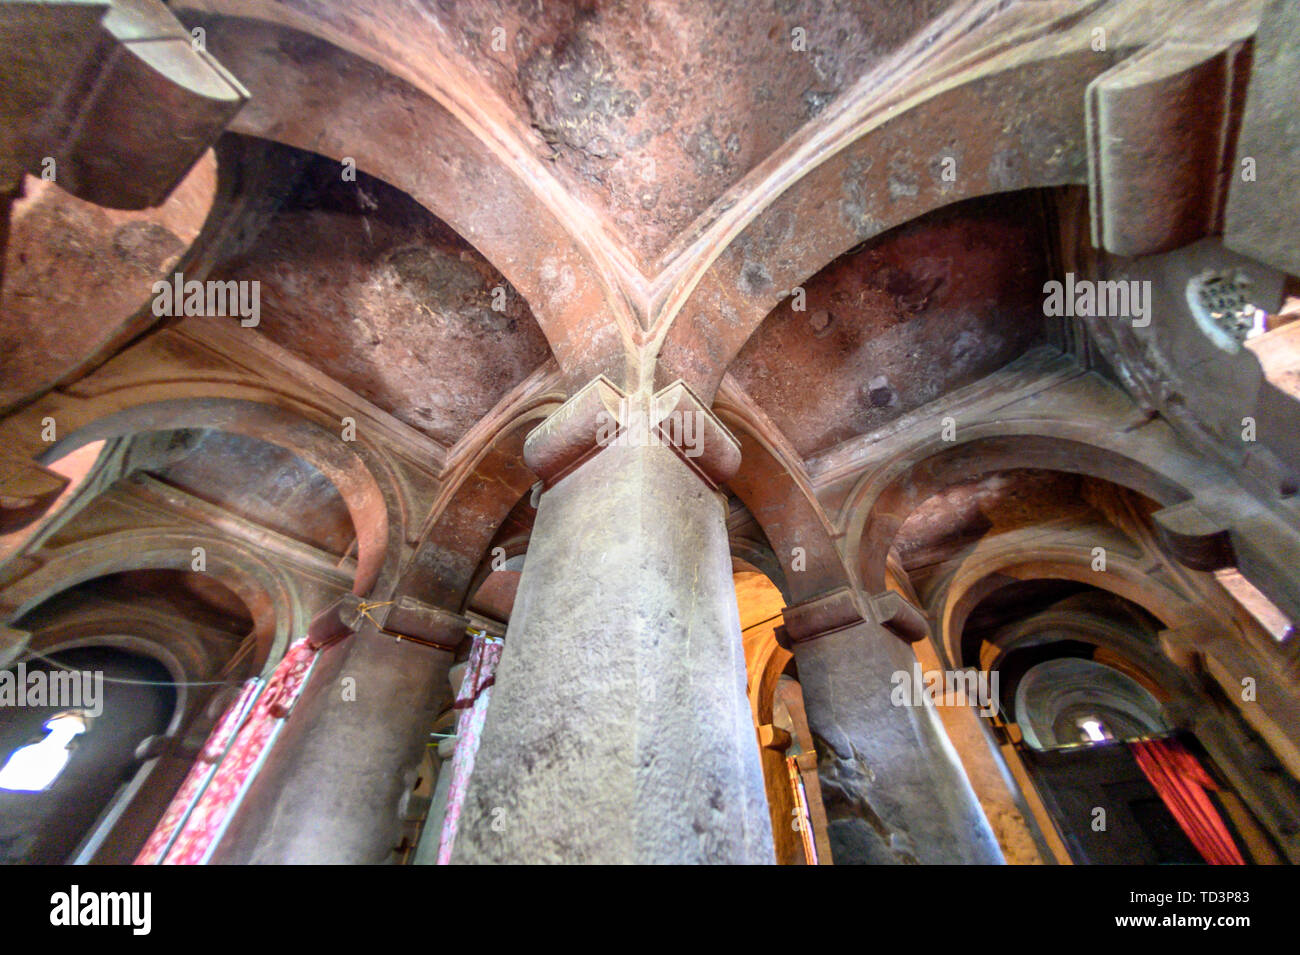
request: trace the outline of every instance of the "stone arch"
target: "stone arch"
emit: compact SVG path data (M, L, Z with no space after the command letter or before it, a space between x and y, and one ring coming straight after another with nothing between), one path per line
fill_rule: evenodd
M364 24L369 12L360 8L340 12L347 26L329 17L241 3L217 3L187 21L204 23L209 50L250 89L253 98L229 126L232 131L267 139L336 159L353 158L358 168L406 192L479 250L527 301L569 383L581 383L604 371L623 377L623 357L637 322L617 288L614 266L605 250L610 238L590 224L592 214L553 182L544 164L491 141L490 130L502 117L485 117L473 97L466 95L435 47L423 46L417 58L392 48L410 39L395 23ZM425 163L410 163L407 142L437 143ZM306 45L314 46L313 55L299 55Z
M781 593L787 605L791 603L790 593L784 577L784 571L775 554L769 546L749 539L733 535L728 538L733 561L733 570L751 570L764 575Z
M452 466L420 538L421 542L398 589L401 593L449 610L462 611L477 588L491 571L489 549L501 524L538 479L523 461L523 446L528 433L563 403L562 395L545 390L495 417L496 429L484 429ZM518 547L507 556L517 556Z
M1037 633L1071 631L1071 642L1083 643L1108 652L1104 663L1132 677L1154 694L1172 725L1194 734L1288 856L1295 857L1296 796L1279 765L1294 750L1283 744L1286 733L1264 732L1230 701L1208 691L1179 654L1168 649L1163 636L1158 642L1147 642L1128 628L1097 613L1092 625L1080 627L1080 620L1056 606L998 631L1000 649L994 657L977 664L981 670L999 670L1014 651L1033 651ZM961 656L960 641L968 614L987 594L1017 580L1072 580L1119 598L1149 614L1164 631L1205 631L1205 610L1151 576L1149 565L1125 555L1108 554L1106 573L1092 572L1088 547L1049 543L1028 557L1020 547L994 547L972 555L933 597L933 606L942 620L941 651L948 655L948 666L960 667L969 662Z
M65 455L47 462L44 470L64 482L60 490L37 498L19 514L7 509L2 517L17 517L16 521L5 521L0 534L0 564L8 559L30 541L42 527L65 510L73 514L95 496L106 482L112 470L110 442L94 441L83 445Z
M1104 664L1077 658L1058 658L1039 663L1029 669L1020 682L1015 695L1015 716L1027 746L1040 750L1061 744L1058 728L1061 717L1078 712L1082 706L1086 712L1094 710L1116 720L1129 731L1123 737L1161 734L1169 729L1159 703L1146 688L1126 673Z
M0 614L6 622L14 621L58 594L84 582L122 571L149 569L190 570L195 546L205 548L206 571L244 601L254 622L252 634L258 649L257 660L267 668L274 666L295 636L306 631L307 614L295 587L252 548L210 532L178 528L158 528L140 531L117 531L47 551L44 563L0 593ZM7 649L10 660L27 647L25 642Z
M514 572L521 572L524 564L529 541L529 537L516 535L504 540L498 537L493 539L486 555L473 576L465 592L459 611L463 614L473 600L475 595L492 574L499 571ZM503 561L499 567L494 566L493 552L499 546L503 553Z
M772 724L778 682L782 676L793 676L796 672L793 654L772 641L768 641L755 650L755 657L751 662L753 668L752 677L754 684L751 690L751 698L755 713L756 726Z
M1087 183L1085 89L1112 62L1078 43L1080 49L1042 48L998 70L964 62L927 98L898 110L896 100L835 130L834 142L822 143L806 172L773 173L767 189L751 183L745 201L727 209L710 230L722 233L706 246L707 237L690 236L703 246L665 306L675 317L661 333L659 380L684 377L701 396L710 397L746 341L790 290L860 243L944 205L985 194ZM1033 129L1013 121L1007 111L1033 110ZM961 174L948 181L942 175L944 158L953 158ZM953 136L954 116L971 135Z
M1135 677L1162 702L1175 695L1194 692L1183 674L1171 660L1159 652L1154 642L1149 643L1140 638L1135 638L1131 629L1116 618L1104 619L1100 612L1090 609L1080 613L1068 606L1073 598L1066 598L1061 604L1034 614L1028 619L1001 629L995 634L996 654L985 669L1000 669L1009 654L1024 648L1042 633L1069 632L1073 640L1106 650L1124 659L1128 676ZM1099 593L1116 596L1113 590L1097 587L1090 591L1082 591L1077 597ZM1125 599L1123 605L1126 609L1138 606Z
M818 503L810 483L793 462L797 458L765 439L742 409L721 401L713 409L741 445L741 462L738 471L727 483L732 492L743 502L763 531L780 566L782 581L774 581L792 605L846 585L850 579L835 543L831 525ZM796 561L796 548L800 549L802 561Z
M1112 550L1108 554L1105 574L1092 570L1092 555L1090 547L1062 542L1036 546L1031 556L1019 547L993 548L983 553L976 551L945 584L943 592L933 607L939 624L941 648L952 666L959 667L965 664L960 641L967 619L978 603L995 590L1014 580L1041 579L1073 581L1113 594L1143 609L1167 628L1173 629L1190 622L1194 608L1179 594L1152 578L1147 565L1141 560Z
M52 383L74 379L157 320L149 310L153 282L166 279L201 251L208 238L204 231L226 211L217 190L218 160L208 149L161 204L136 211L111 208L78 198L52 181L27 177L24 196L15 202L6 245L11 261L0 302L0 327L7 341L0 390L0 409L10 410L37 396ZM32 294L52 287L63 289L62 295ZM70 185L61 174L59 182Z
M1112 427L1113 441L1100 438L1104 432L1096 424L1053 420L982 423L961 428L958 441L932 440L903 452L865 474L851 492L842 511L848 560L865 591L875 593L885 589L888 550L907 516L926 499L956 483L996 471L1019 468L1061 471L1102 479L1137 492L1167 507L1191 499L1198 484L1195 464L1170 447L1156 448L1129 439ZM1166 456L1155 463L1156 450L1163 450Z
M212 428L284 447L317 469L336 486L350 514L357 537L357 568L352 591L365 596L380 578L395 573L400 554L404 510L396 482L383 459L358 439L355 450L316 420L325 416L314 409L292 409L266 402L267 395L249 389L229 388L247 397L216 397L214 385L205 384L196 390L192 382L171 381L163 385L141 385L102 396L100 400L82 403L57 403L53 415L67 433L41 456L48 461L58 458L86 443L148 431L165 431L186 428Z
M511 524L511 515L518 514L521 508L529 506L531 495L530 488L500 520L498 530L487 546L480 563L464 593L459 610L463 616L472 610L490 617L482 605L483 589L488 591L489 599L498 609L505 610L504 604L496 604L491 595L494 589L504 586L515 590L526 561L526 557L531 538L531 529L525 530ZM508 626L508 612L501 621ZM498 588L496 595L504 596Z
M192 713L197 695L189 684L197 679L196 670L174 650L174 631L144 617L136 617L123 624L120 620L116 628L90 625L81 621L59 622L34 634L26 649L44 656L53 656L67 650L91 647L108 647L151 658L161 664L174 682L176 702L167 730L167 735L174 735Z

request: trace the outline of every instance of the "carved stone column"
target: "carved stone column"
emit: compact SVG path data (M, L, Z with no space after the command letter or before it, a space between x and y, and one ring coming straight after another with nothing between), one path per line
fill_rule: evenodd
M231 820L211 859L216 863L301 864L375 864L388 862L398 842L405 798L409 796L434 718L451 701L447 673L454 659L452 650L466 637L466 619L407 598L371 610L369 618L357 611L358 599L350 595L314 621L310 635L324 646L302 695Z
M891 698L895 672L911 677L917 657L902 640L918 640L928 632L924 616L897 594L890 591L867 600L862 608L852 591L845 588L785 610L783 632L777 633L795 655L809 723L818 745L820 778L834 864L1002 863L1001 851L934 709L927 705L897 706Z
M757 747L745 690L745 670L725 522L725 498L715 489L739 466L739 446L718 420L679 382L652 396L627 397L603 378L592 381L528 437L524 458L545 483L454 851L453 862L710 863L771 863L774 848Z

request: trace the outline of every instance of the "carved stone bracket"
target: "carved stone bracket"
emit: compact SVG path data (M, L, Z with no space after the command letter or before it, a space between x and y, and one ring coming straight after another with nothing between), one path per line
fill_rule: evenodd
M768 749L783 755L793 742L789 732L772 724L764 724L757 727L757 734L760 748Z
M856 593L848 587L843 587L783 610L783 625L775 629L778 644L789 650L795 644L815 639L860 624L866 617L858 602Z
M627 394L602 375L588 383L529 435L524 446L525 463L542 478L543 487L551 487L601 451L614 446L662 446L670 449L714 490L734 474L740 463L740 445L716 416L708 409L683 381L676 381L653 395Z
M870 598L869 605L875 621L886 629L908 643L915 643L929 636L929 624L924 614L895 591L887 591Z
M847 586L783 610L784 625L776 628L776 639L783 648L791 649L793 645L836 633L866 621L872 621L910 644L929 636L929 624L924 614L896 592L887 591L866 599L864 607L858 595Z
M380 604L368 603L363 599L349 592L312 620L307 632L313 648L322 649L358 631L368 618L381 633L453 653L465 639L469 622L467 618L406 596Z
M349 636L359 628L365 617L361 612L362 598L348 592L313 618L308 627L307 636L313 648L318 650L331 645Z
M129 3L0 3L0 42L7 54L0 66L0 83L8 94L0 112L0 180L7 189L20 169L41 176L44 158L56 159L58 185L84 200L116 208L143 209L162 202L249 99L249 92L207 52L203 44L158 0L133 0Z
M466 638L469 622L467 618L404 595L387 608L381 623L384 631L425 645L454 652Z
M1235 560L1228 530L1203 512L1194 500L1157 511L1153 516L1158 539L1163 547L1181 563L1194 570L1209 571L1231 566Z

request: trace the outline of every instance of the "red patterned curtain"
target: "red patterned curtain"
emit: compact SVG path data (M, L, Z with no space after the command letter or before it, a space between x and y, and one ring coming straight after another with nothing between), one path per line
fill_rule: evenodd
M1214 865L1245 865L1244 861L1230 833L1208 794L1218 788L1194 756L1175 739L1155 739L1128 743L1138 764L1180 826L1207 863Z
M460 712L457 723L457 743L450 770L452 774L436 863L441 866L449 864L468 785L473 770L480 738L503 645L502 640L477 632L467 662L465 675L454 705Z
M238 698L227 710L210 735L192 769L134 864L201 864L206 862L265 755L300 695L316 657L316 650L305 637L290 648L268 681L249 680Z

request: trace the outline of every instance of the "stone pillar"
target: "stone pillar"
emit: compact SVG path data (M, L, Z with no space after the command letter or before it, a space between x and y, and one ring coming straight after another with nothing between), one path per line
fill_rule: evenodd
M1002 863L999 846L932 706L895 706L891 698L896 671L911 675L917 658L899 636L915 641L928 630L923 616L895 593L881 594L860 608L853 593L846 588L786 610L782 639L790 644L796 659L808 720L819 750L819 772L834 864Z
M725 499L715 488L739 466L739 445L680 382L652 396L625 397L605 379L595 379L528 437L524 459L545 482L452 858L454 863L771 863L774 850L759 757L745 690L746 675L725 522Z
M955 699L952 704L940 708L937 714L996 836L1008 864L1052 864L1058 861L1052 841L1055 835L1042 832L1033 815L1030 802L1021 791L987 727L988 719L975 707ZM943 664L931 640L925 639L913 644L914 652L925 671L940 670Z
M248 788L211 860L219 864L375 864L389 862L399 839L405 799L411 791L431 726L439 712L451 703L447 675L454 653L431 644L453 647L465 637L466 619L405 598L375 615L383 626L411 637L400 640L377 629L373 622L352 620L356 633L322 650L302 696Z

